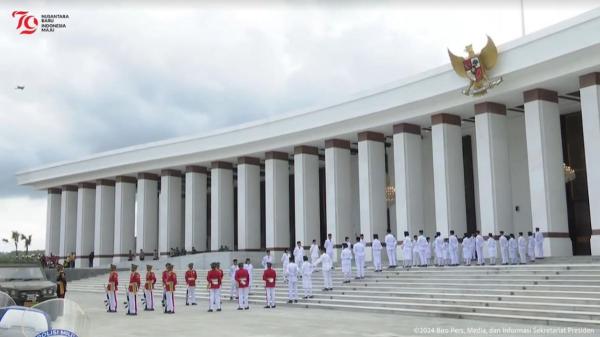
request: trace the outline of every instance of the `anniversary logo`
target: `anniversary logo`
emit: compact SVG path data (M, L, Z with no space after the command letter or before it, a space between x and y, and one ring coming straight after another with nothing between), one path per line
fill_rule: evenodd
M11 16L17 20L17 24L16 28L19 32L19 34L31 35L37 31L45 32L54 32L57 30L63 29L67 27L66 22L69 18L69 14L60 13L42 14L38 17L29 13L29 11L13 11Z

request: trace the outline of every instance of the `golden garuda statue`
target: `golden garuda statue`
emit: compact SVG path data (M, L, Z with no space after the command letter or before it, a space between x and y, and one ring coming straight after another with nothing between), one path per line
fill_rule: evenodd
M473 96L480 96L486 94L488 89L495 87L503 81L502 77L492 78L488 77L487 72L495 66L497 61L498 53L497 49L492 39L488 36L486 45L479 54L475 54L471 45L466 46L465 50L468 54L467 58L454 55L449 49L448 52L452 66L455 72L460 76L469 79L470 83L462 92L464 95Z

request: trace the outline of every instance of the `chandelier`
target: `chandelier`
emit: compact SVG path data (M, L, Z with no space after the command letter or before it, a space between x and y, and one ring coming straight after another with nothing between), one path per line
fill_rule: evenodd
M562 163L563 173L564 173L565 183L568 183L572 181L576 178L575 170L569 166L564 163Z
M392 202L395 200L395 196L396 190L395 192L395 187L391 185L387 185L385 189L385 197L388 202Z

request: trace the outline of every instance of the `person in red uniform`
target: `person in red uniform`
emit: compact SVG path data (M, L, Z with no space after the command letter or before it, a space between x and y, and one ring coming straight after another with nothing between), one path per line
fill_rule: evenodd
M212 262L211 265L211 270L207 274L207 279L209 291L209 307L208 312L214 312L212 310L221 311L221 306L220 291L222 283L223 275L222 271L218 269L217 263Z
M128 307L127 315L137 315L137 293L140 287L141 283L141 277L137 270L138 266L132 263L127 296L127 309Z
M185 278L187 287L186 292L186 306L190 305L196 305L196 297L195 293L196 287L197 273L194 269L193 263L188 263L188 269L185 274Z
M170 263L167 270L166 281L166 300L165 313L171 314L175 314L175 305L174 296L175 288L177 284L177 277L173 269L173 267Z
M154 271L153 273L151 264L146 266L147 270L145 280L146 280L144 288L144 297L145 311L154 311L154 301L153 292L156 281L156 277Z
M238 286L238 295L239 305L238 310L248 310L249 308L248 300L249 286L249 275L248 270L244 269L244 263L239 263L238 265L239 269L235 273L235 280Z
M276 272L272 267L272 263L267 261L266 268L263 273L263 281L265 282L266 300L266 306L263 308L276 308L275 302L275 298L276 276L277 278Z
M108 283L106 288L107 292L107 296L108 312L117 312L117 301L118 279L118 274L116 270L116 266L111 264L110 268L111 272L110 271Z
M162 305L164 307L166 307L166 286L168 273L168 269L170 265L170 263L166 263L165 265L165 269L162 273L162 284L163 288Z

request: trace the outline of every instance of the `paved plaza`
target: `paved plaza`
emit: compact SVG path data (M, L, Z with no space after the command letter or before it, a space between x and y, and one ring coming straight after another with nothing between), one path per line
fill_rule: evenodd
M104 337L108 336L131 337L137 336L154 337L175 336L179 337L196 336L242 336L246 337L259 336L263 337L278 336L363 336L376 337L399 336L480 336L484 335L497 336L598 336L600 332L587 328L582 331L575 331L565 327L553 327L525 324L424 317L336 310L293 308L284 305L270 311L255 304L249 311L237 311L235 305L228 301L224 302L223 311L219 313L208 313L202 301L195 307L177 306L175 315L166 315L159 311L153 312L142 312L136 317L125 316L122 305L118 314L109 314L105 312L101 295L76 292L70 292L67 297L80 304L90 317L92 330L90 337Z

